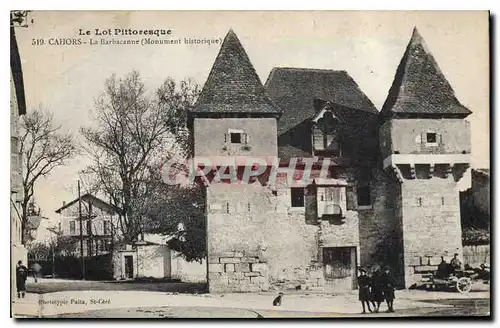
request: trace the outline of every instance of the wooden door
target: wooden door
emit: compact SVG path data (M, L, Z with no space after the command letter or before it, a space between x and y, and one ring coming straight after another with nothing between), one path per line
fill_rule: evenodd
M325 279L328 286L340 289L356 289L356 247L327 247L323 249L323 262Z
M125 277L128 278L132 278L134 277L133 262L133 256L127 255L128 256L124 256L125 266Z

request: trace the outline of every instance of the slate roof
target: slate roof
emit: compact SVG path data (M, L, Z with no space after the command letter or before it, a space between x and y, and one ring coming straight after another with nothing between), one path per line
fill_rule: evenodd
M231 29L226 36L206 82L203 88L195 106L191 111L197 113L201 112L206 113L226 112L235 113L280 113L281 111L267 94L248 56L236 35Z
M314 116L315 112L313 105L313 99L319 99L339 105L357 110L378 114L377 110L373 104L368 98L360 89L358 85L346 71L340 71L321 69L299 68L287 68L277 67L272 69L265 85L268 93L280 108L284 111L278 123L278 134L282 134L299 123Z
M311 156L312 152L310 122L315 115L317 110L314 105L314 101L332 104L336 116L346 125L349 132L354 134L359 133L359 143L355 146L371 148L371 141L366 142L364 135L377 126L378 120L378 111L366 95L362 92L357 84L346 71L340 71L321 69L299 68L285 68L277 67L272 70L265 84L267 92L281 109L283 113L278 121L278 154L281 159L287 160L293 157L306 157ZM371 139L377 140L375 133Z
M459 103L455 96L454 91L439 67L433 56L427 47L423 39L415 27L412 36L408 44L405 52L397 69L394 80L380 114L385 117L392 113L417 114L436 114L469 115L471 111Z

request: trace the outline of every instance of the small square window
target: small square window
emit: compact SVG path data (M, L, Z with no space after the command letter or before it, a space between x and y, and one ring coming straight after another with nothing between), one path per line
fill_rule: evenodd
M291 188L291 206L294 207L304 207L304 188Z
M437 137L436 133L427 132L429 133L426 134L426 139L427 143L437 143Z
M241 133L230 133L230 139L231 143L236 144L240 144L242 142L242 138Z

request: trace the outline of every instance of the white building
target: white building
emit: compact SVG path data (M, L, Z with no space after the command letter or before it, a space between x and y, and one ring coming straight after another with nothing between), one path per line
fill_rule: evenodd
M56 210L60 217L58 225L59 234L59 238L68 238L74 241L74 248L71 253L76 255L80 255L80 239L82 236L84 246L83 253L84 257L106 254L110 253L113 242L117 238L118 228L118 216L116 213L116 208L112 205L90 194L81 195L81 211L82 223L79 219L79 206L78 198L68 203L63 203L62 207ZM82 228L82 235L80 235L80 225Z

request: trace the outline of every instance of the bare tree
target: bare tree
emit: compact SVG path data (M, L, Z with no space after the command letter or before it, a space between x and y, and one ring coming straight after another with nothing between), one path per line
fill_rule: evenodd
M119 227L126 242L134 240L145 230L143 225L144 207L158 181L152 181L152 177L157 175L153 172L160 169L159 162L170 150L175 138L173 134L177 131L172 116L182 107L181 112L187 109L187 104L194 101L198 88L184 81L179 89L169 78L155 94L148 94L138 72L134 71L121 79L111 76L105 83L105 90L95 102L94 115L94 126L80 129L87 142L86 150L93 163L86 169L87 174L92 174L112 203L118 209Z
M17 213L21 219L22 227L23 245L25 241L26 228L28 219L28 207L33 198L35 185L39 178L48 176L52 170L59 166L66 165L68 160L72 158L77 152L72 135L71 134L63 132L60 125L55 124L52 113L38 109L29 112L23 116L20 125L21 132L20 139L20 154L22 154L23 174L22 178L23 196L21 202L21 213Z

